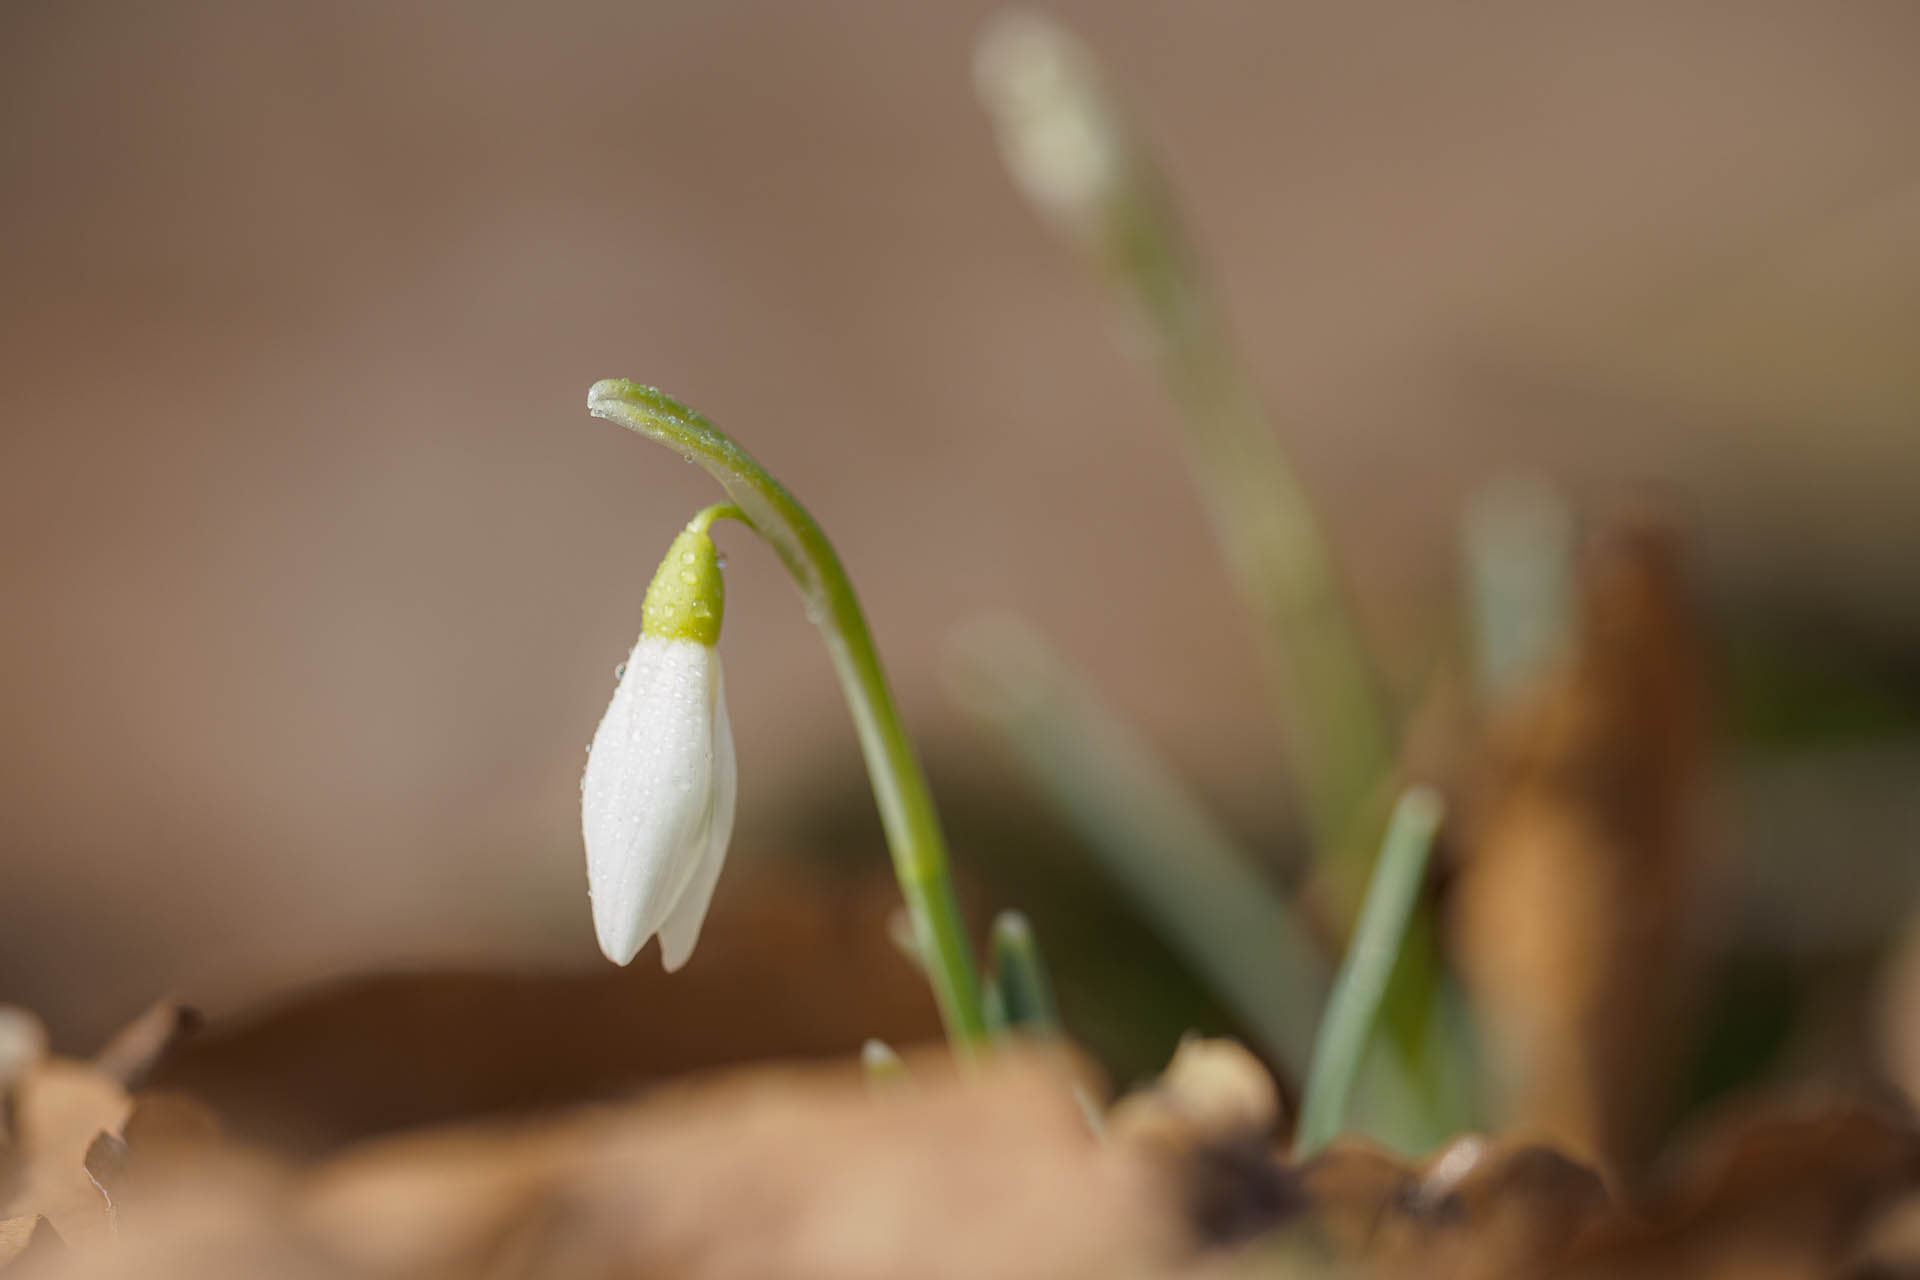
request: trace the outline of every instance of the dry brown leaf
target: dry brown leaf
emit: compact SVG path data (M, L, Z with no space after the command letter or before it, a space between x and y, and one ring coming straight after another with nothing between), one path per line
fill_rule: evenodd
M1686 1149L1685 1160L1658 1182L1636 1218L1611 1223L1585 1240L1568 1276L1725 1277L1832 1277L1873 1243L1869 1235L1889 1210L1920 1192L1920 1134L1909 1117L1854 1100L1805 1100L1728 1114L1712 1131Z
M1611 1205L1598 1175L1548 1148L1519 1144L1499 1144L1471 1134L1454 1141L1419 1168L1361 1140L1340 1139L1299 1170L1311 1202L1314 1224L1338 1261L1380 1274L1486 1280L1544 1274L1569 1252L1578 1238L1609 1214Z
M870 1104L843 1081L787 1082L751 1079L713 1095L709 1118L683 1106L632 1128L587 1180L587 1204L647 1206L653 1227L627 1233L626 1255L637 1270L705 1258L707 1274L859 1276L995 1276L1100 1273L1166 1256L1185 1235L1156 1171L1120 1146L1102 1146L1088 1135L1081 1112L1060 1085L1060 1069L1043 1059L996 1069L989 1080L924 1086L915 1097Z
M1124 1148L1095 1141L1065 1089L1059 1061L1026 1057L991 1063L965 1078L917 1061L914 1089L876 1100L851 1070L764 1070L666 1089L634 1106L589 1108L543 1124L447 1130L368 1143L291 1180L183 1172L160 1188L140 1187L141 1218L72 1275L157 1280L271 1275L419 1280L481 1276L951 1277L1138 1273L1180 1256L1194 1241L1162 1169Z
M1648 1154L1671 1087L1673 1060L1707 928L1708 875L1697 828L1705 748L1703 678L1694 625L1672 540L1648 529L1618 531L1595 550L1584 565L1577 642L1562 668L1497 720L1488 746L1485 781L1473 813L1469 848L1452 899L1451 944L1474 998L1510 1131L1542 1138L1617 1177L1631 1175Z
M140 1076L185 1020L170 1006L157 1006L116 1036L108 1052L92 1063L13 1051L0 1044L0 1060L27 1063L6 1091L8 1121L6 1141L0 1149L13 1176L0 1189L0 1214L45 1216L62 1237L83 1248L112 1233L120 1203L133 1183L134 1162L122 1131L144 1110L142 1147L160 1148L193 1124L183 1114L190 1109L205 1118L204 1108L175 1099L156 1098L137 1108L123 1081Z
M15 1127L24 1170L18 1191L0 1211L10 1214L34 1213L46 1216L64 1239L79 1245L111 1231L106 1200L84 1167L89 1147L101 1133L117 1133L133 1105L124 1088L88 1063L56 1058L41 1063L18 1081L14 1089Z
M32 1152L63 1151L92 1194L90 1224L115 1209L118 1232L91 1230L69 1252L20 1210L0 1226L0 1245L18 1250L41 1229L48 1273L78 1280L216 1280L267 1275L304 1280L674 1276L704 1277L1364 1274L1489 1280L1541 1276L1815 1276L1890 1273L1920 1238L1920 1135L1906 1116L1842 1101L1756 1111L1724 1121L1657 1182L1633 1217L1614 1208L1597 1174L1548 1148L1466 1136L1419 1165L1345 1138L1297 1169L1279 1163L1268 1142L1279 1108L1264 1068L1231 1041L1188 1041L1154 1087L1113 1109L1108 1142L1093 1139L1066 1085L1080 1075L1064 1054L1031 1052L993 1060L957 1078L942 1051L912 1057L912 1087L877 1097L847 1068L765 1069L663 1087L641 1101L573 1110L538 1122L439 1129L365 1143L301 1171L233 1146L198 1101L155 1092L133 1102L88 1064L44 1061L23 1080L23 1136Z
M1389 1208L1403 1198L1419 1175L1412 1164L1361 1137L1340 1136L1298 1169L1300 1181L1310 1203L1315 1227L1336 1257L1354 1260L1365 1257Z
M109 1225L118 1230L121 1208L131 1187L130 1163L125 1141L113 1133L100 1132L87 1147L82 1164L88 1177L105 1201Z
M0 1269L10 1277L23 1277L40 1271L65 1253L64 1243L48 1219L39 1215L27 1215L0 1220Z
M585 1112L547 1126L440 1129L362 1144L316 1170L293 1210L318 1237L331 1241L340 1255L362 1270L406 1274L460 1260L478 1268L500 1241L531 1215L536 1215L553 1188L594 1155L621 1114L612 1108Z
M25 1155L19 1143L16 1083L44 1060L47 1050L47 1038L42 1024L31 1012L14 1006L0 1005L0 1211L13 1202L20 1193L25 1175Z
M122 1134L129 1148L143 1164L217 1146L221 1136L221 1127L217 1116L199 1100L184 1095L161 1090L149 1090L136 1096L133 1109L123 1127Z
M163 1000L155 1004L113 1036L95 1058L95 1065L104 1074L131 1090L140 1088L153 1070L182 1039L200 1026L202 1020L197 1012L172 1000Z
M696 1072L772 1059L845 1057L871 1035L899 1045L939 1035L938 1015L924 981L886 939L885 918L898 902L898 889L881 873L854 886L794 878L772 869L743 867L753 885L721 896L699 951L682 971L667 976L651 956L623 969L604 964L577 974L451 972L369 975L293 994L270 1007L210 1023L171 1051L151 1075L151 1085L196 1096L212 1107L237 1139L291 1155L312 1156L385 1132L483 1117L525 1115L622 1096L636 1087Z

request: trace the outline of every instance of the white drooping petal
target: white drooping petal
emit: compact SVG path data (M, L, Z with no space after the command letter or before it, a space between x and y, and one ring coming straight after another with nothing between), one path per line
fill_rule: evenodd
M690 881L659 927L662 965L669 972L677 971L686 961L695 947L726 857L732 831L737 795L737 766L724 689L716 657L716 683L713 776L713 810L706 844Z
M719 685L718 655L708 646L692 640L641 635L594 739L582 784L582 814L592 908L599 944L608 958L621 965L629 963L683 895L698 868L714 827L716 719Z

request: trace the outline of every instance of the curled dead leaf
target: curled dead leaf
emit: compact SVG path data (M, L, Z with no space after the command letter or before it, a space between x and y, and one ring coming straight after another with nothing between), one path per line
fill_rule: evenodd
M1703 940L1710 935L1710 877L1698 830L1705 745L1704 680L1695 627L1674 543L1651 527L1619 530L1599 544L1583 566L1577 639L1560 667L1496 717L1451 910L1451 945L1473 996L1509 1130L1549 1140L1614 1177L1630 1176L1649 1155L1668 1096Z

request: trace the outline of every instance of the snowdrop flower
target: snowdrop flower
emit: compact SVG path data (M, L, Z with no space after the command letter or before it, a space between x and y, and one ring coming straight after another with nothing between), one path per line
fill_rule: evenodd
M720 659L715 647L723 618L724 584L708 525L727 508L709 508L679 533L645 595L641 631L593 742L582 784L582 817L592 911L600 948L615 964L626 965L657 932L663 965L670 973L684 964L695 946L724 861L733 825L737 780L734 746L725 705Z
M657 931L670 970L690 952L724 855L734 804L733 758L713 644L719 631L723 586L705 528L722 514L741 521L772 548L794 579L825 641L850 708L920 956L950 1037L965 1053L989 1034L978 976L953 890L943 837L928 785L904 730L856 593L829 539L799 501L724 432L667 393L624 379L606 379L588 390L588 411L669 448L706 469L737 504L710 508L691 522L648 594L647 625L594 749L582 787L590 878L601 942L608 955L623 964Z

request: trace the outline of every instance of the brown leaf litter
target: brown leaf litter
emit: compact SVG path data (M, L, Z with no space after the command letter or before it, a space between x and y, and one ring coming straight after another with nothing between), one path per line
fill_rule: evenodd
M532 1121L440 1126L358 1143L317 1162L268 1155L228 1137L205 1102L164 1090L129 1090L100 1064L46 1056L28 1029L0 1047L11 1066L4 1148L13 1177L0 1208L0 1270L10 1278L377 1277L383 1280L535 1276L789 1277L1349 1274L1482 1278L1885 1274L1920 1257L1920 1134L1904 1111L1833 1099L1735 1111L1650 1180L1645 1197L1623 1206L1594 1170L1547 1146L1467 1135L1418 1163L1347 1138L1299 1166L1276 1143L1284 1122L1277 1085L1251 1053L1229 1041L1188 1040L1159 1080L1113 1105L1097 1138L1072 1093L1090 1077L1066 1052L1011 1051L957 1072L943 1051L911 1055L909 1084L876 1096L850 1066L757 1068L664 1086L637 1100L578 1107Z

